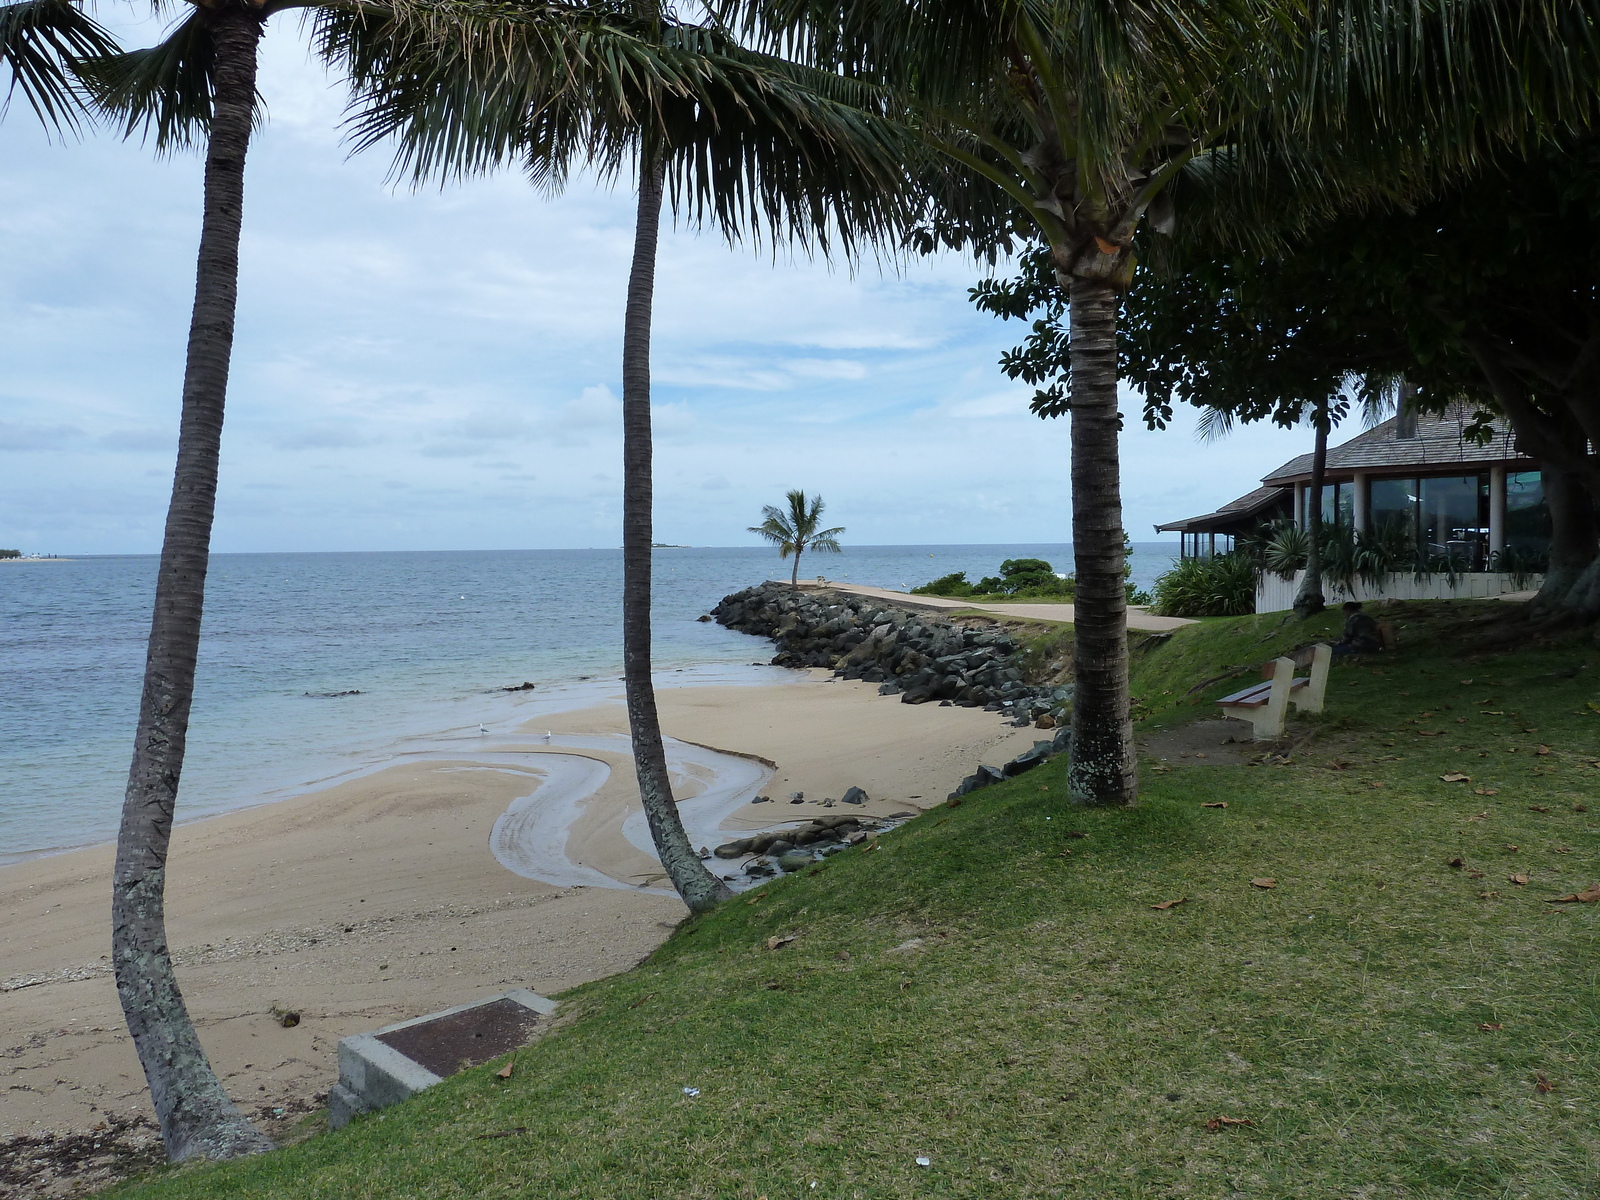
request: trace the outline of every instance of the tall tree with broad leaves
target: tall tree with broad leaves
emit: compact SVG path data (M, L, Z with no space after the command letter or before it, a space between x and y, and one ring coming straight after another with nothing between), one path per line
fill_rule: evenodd
M0 4L0 60L7 72L5 101L0 105L2 115L18 90L47 129L74 130L82 107L82 91L74 73L74 65L81 60L117 54L119 48L111 35L72 0L20 0L16 3Z
M1559 625L1600 621L1600 367L1600 134L1600 129L1497 155L1476 170L1435 181L1428 191L1385 205L1373 205L1287 232L1271 244L1219 251L1215 240L1196 241L1181 233L1168 248L1165 264L1127 304L1123 350L1126 374L1144 388L1151 423L1168 419L1174 399L1243 421L1292 422L1305 400L1341 387L1364 399L1405 377L1408 409L1439 413L1460 402L1475 406L1482 417L1466 434L1476 437L1492 413L1506 418L1522 452L1540 462L1553 526L1549 568L1529 614L1542 624ZM1243 183L1254 196L1272 190L1270 178Z
M689 219L712 225L730 238L745 236L850 252L899 228L909 143L871 115L871 92L845 80L746 50L716 24L686 24L654 10L605 5L489 4L459 0L406 12L406 37L372 37L371 19L354 16L329 27L330 50L356 63L359 143L399 136L399 168L419 179L518 164L538 183L558 184L570 162L583 157L606 178L631 171L638 185L635 239L624 317L623 381L624 680L637 779L657 854L675 888L692 912L706 911L731 892L704 866L684 830L671 787L651 674L652 465L650 335L657 242L663 206L670 198ZM564 90L553 96L537 47L548 13L557 7L592 25L604 46L591 42L562 61ZM375 48L368 58L347 49L360 44Z
M791 490L786 495L787 511L771 505L763 507L763 524L749 528L749 532L755 533L778 546L781 558L794 558L791 585L797 587L799 560L805 550L833 553L842 552L836 536L845 532L844 527L819 529L824 503L820 495L808 499L803 490Z

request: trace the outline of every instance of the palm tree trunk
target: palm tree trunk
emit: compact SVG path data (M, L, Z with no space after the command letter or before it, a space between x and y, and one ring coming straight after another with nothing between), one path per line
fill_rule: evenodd
M800 559L800 551L797 547L794 557L791 582L792 586L797 589L798 585L798 566Z
M1322 612L1326 606L1322 585L1322 496L1326 468L1327 446L1327 422L1324 410L1319 409L1316 416L1315 435L1310 498L1308 504L1308 547L1306 572L1293 606L1297 616L1304 619Z
M1069 794L1076 804L1131 805L1137 800L1137 770L1130 713L1124 576L1124 536L1120 498L1119 429L1116 333L1117 294L1109 283L1074 277L1070 284L1071 476L1076 587L1075 610L1075 692L1072 716L1073 742L1068 776Z
M641 799L659 858L678 893L692 912L704 912L733 893L706 869L688 840L671 789L651 677L652 463L653 456L650 399L650 343L655 263L664 181L664 166L641 159L636 239L627 295L623 355L624 495L623 511L624 543L623 619L625 687L634 758Z
M185 374L177 462L160 563L136 739L121 822L113 881L112 956L119 998L146 1076L169 1160L225 1158L271 1149L223 1090L198 1039L176 979L165 930L164 889L171 828L184 756L201 624L235 314L245 160L254 109L259 20L242 6L218 9L213 27L215 100L205 167L203 220Z

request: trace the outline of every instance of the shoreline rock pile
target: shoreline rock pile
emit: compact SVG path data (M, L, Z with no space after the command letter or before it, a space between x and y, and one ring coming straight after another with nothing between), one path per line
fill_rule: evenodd
M823 858L864 841L873 833L893 826L894 820L880 820L863 816L841 815L817 817L795 828L767 831L717 846L712 853L719 859L754 857L757 861L746 864L745 873L752 876L771 875L775 869L790 872L801 869ZM898 816L908 817L914 814L906 813Z
M710 614L727 628L772 639L779 646L772 665L800 668L830 668L840 677L878 683L881 695L899 694L903 703L915 704L933 701L1006 713L1019 726L1036 724L1048 729L1059 721L1072 694L1072 686L1040 686L1024 681L1019 644L1001 629L968 627L866 598L833 593L800 593L785 585L770 582L724 597Z

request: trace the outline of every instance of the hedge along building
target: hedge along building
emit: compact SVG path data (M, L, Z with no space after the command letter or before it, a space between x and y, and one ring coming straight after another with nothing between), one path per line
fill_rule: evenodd
M1358 581L1349 589L1324 581L1328 601L1350 599L1484 597L1536 587L1550 545L1550 523L1538 463L1517 451L1509 426L1495 421L1486 444L1465 438L1472 410L1459 406L1439 416L1403 413L1328 451L1321 505L1323 522L1367 535L1388 525L1400 525L1417 548L1419 561L1438 568L1418 579L1413 571L1394 575L1376 585ZM1310 521L1312 455L1307 452L1262 478L1262 486L1209 514L1156 526L1158 532L1180 532L1184 558L1231 551L1237 539L1274 520L1289 518L1304 529ZM1267 573L1258 585L1257 612L1291 609L1299 577L1288 581Z

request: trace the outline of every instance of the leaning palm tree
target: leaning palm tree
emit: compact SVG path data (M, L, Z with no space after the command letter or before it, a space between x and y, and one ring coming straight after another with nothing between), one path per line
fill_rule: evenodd
M112 958L119 998L148 1082L168 1159L226 1158L271 1148L222 1088L195 1031L174 971L165 926L165 886L169 844L184 759L199 643L236 307L245 161L256 116L257 49L265 20L277 6L239 2L194 8L160 46L103 59L87 75L100 108L123 121L126 132L153 129L158 149L169 150L199 139L205 147L202 214L194 302L187 345L176 465L162 547L135 742L123 807L113 879Z
M778 546L781 558L794 557L791 586L798 587L798 568L801 555L807 549L819 552L840 553L842 549L836 536L846 531L843 527L818 529L825 504L819 494L809 500L802 489L786 492L788 511L769 505L763 508L764 520L760 526L749 527L749 532L757 534Z
M86 79L99 109L120 119L127 134L151 133L160 152L201 142L205 153L204 200L195 294L184 380L177 461L163 544L135 745L124 804L113 883L113 966L123 1010L147 1077L169 1159L230 1157L270 1148L221 1088L188 1014L167 944L164 903L167 856L183 764L200 633L236 305L245 162L255 119L258 45L267 20L280 9L306 6L299 0L225 0L195 6L156 47L100 59L85 66ZM384 9L352 0L327 0L316 12L326 52L340 52L358 70L363 59L381 55L377 39L415 37L414 30L383 17ZM610 50L602 32L571 20L560 4L540 8L537 83L542 105L569 85L568 68L575 43L601 57Z
M637 778L657 854L676 890L692 911L705 911L731 893L705 866L685 834L672 792L651 675L652 467L650 337L656 253L662 209L670 197L679 212L732 238L744 236L850 251L898 226L908 147L894 130L871 119L871 93L846 81L745 50L717 26L682 23L653 11L627 12L603 4L565 5L452 0L426 7L395 6L403 37L371 37L371 17L351 16L328 27L331 49L353 61L361 108L356 124L358 145L399 137L398 168L416 178L463 175L512 161L545 186L560 183L569 162L580 153L605 178L631 171L638 185L635 239L623 321L623 617L625 689ZM604 50L576 51L562 61L565 89L554 95L543 68L542 27L554 8L603 28Z

